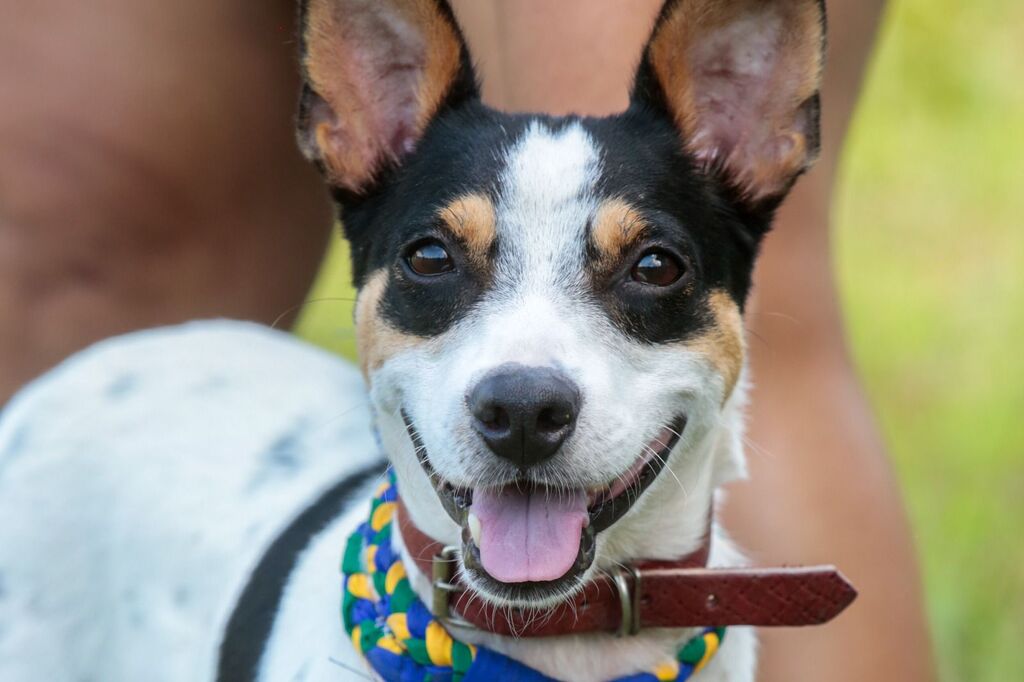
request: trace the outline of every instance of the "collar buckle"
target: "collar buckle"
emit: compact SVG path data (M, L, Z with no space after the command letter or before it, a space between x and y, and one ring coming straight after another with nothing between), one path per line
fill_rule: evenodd
M454 582L455 571L458 554L458 548L453 546L446 546L432 558L432 611L435 617L447 625L467 629L478 629L472 624L451 612L451 596L463 592L462 588Z
M630 565L623 566L619 565L607 573L617 590L621 609L621 621L615 636L620 638L636 636L641 631L640 606L640 598L642 583L642 572L634 566Z

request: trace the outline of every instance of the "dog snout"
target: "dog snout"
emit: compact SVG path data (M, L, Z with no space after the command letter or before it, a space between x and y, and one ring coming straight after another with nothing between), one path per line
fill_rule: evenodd
M500 367L483 378L467 396L467 403L473 418L474 427L494 454L522 468L534 466L552 457L573 432L580 407L580 392L576 385L565 375L552 368L527 367L513 364Z

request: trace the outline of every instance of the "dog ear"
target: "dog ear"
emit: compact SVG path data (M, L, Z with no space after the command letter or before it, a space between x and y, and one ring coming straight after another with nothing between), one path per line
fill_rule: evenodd
M811 167L820 149L819 121L820 116L819 93L825 46L825 21L823 0L669 0L664 6L647 47L634 84L633 101L664 111L674 122L688 151L706 170L720 175L751 208L782 200L798 176Z
M305 0L302 7L302 63L304 83L298 123L299 144L306 157L316 162L332 185L357 195L366 191L384 170L395 166L416 147L430 122L443 109L479 95L464 39L447 0Z

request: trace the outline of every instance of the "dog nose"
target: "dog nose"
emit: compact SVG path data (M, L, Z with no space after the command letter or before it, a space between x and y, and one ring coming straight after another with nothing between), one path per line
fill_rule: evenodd
M512 364L503 366L484 377L467 397L467 402L474 419L474 426L493 453L522 468L534 466L552 457L573 432L580 406L579 390L572 381L554 369L530 367Z

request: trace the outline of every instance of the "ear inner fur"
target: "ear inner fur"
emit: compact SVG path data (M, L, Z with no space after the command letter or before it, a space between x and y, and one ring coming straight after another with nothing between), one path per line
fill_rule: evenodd
M438 215L450 231L465 244L469 252L469 256L477 267L485 270L488 260L488 255L496 238L496 209L491 199L482 194L471 194L458 197L440 210Z
M397 354L415 347L425 342L423 338L400 332L386 322L380 315L380 304L386 290L388 279L386 271L381 270L372 274L361 289L357 301L355 313L355 321L359 359L364 377L369 384L373 372L378 369L389 359Z
M451 85L457 77L461 65L462 51L462 40L451 23L438 12L436 0L413 0L412 4L419 17L419 24L423 26L427 44L426 61L421 79L418 93L419 115L417 122L417 133L422 134L442 103Z
M307 0L304 31L306 50L303 65L308 83L321 100L311 106L309 140L303 145L305 153L321 163L330 183L357 193L373 180L379 171L413 149L460 74L464 48L457 28L442 12L439 0L390 0L371 4L357 0Z
M692 154L707 167L721 166L731 175L732 183L753 201L784 194L793 180L814 162L818 145L817 96L823 65L824 25L820 0L678 0L668 6L648 47L647 58L661 88L667 105ZM768 70L760 80L752 72L760 65ZM765 41L759 45L744 30Z
M731 396L738 382L744 364L746 349L742 316L738 306L727 292L720 290L716 290L709 293L707 305L712 321L712 327L699 337L686 343L686 347L707 357L723 379L724 385L723 403Z

